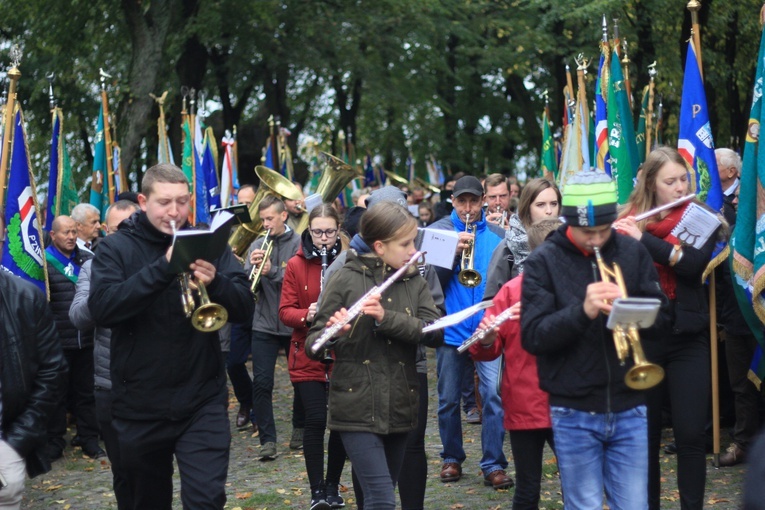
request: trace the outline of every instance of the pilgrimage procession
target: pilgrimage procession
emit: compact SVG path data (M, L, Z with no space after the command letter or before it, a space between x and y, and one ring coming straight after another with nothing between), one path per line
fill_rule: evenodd
M327 0L54 2L0 4L0 77L4 86L0 118L0 510L11 509L405 509L765 509L765 439L762 434L765 322L765 155L758 154L765 74L765 7L760 1L664 0L395 0L332 2Z

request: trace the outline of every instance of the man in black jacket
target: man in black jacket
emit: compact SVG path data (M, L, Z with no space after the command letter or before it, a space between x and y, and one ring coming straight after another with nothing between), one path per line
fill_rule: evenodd
M618 263L623 273L625 286L630 297L658 298L667 308L667 301L658 284L658 275L649 253L639 242L613 231L611 225L616 218L616 194L614 185L606 175L590 172L573 176L566 185L562 203L562 214L568 223L556 231L526 259L522 292L521 332L523 348L537 356L540 387L549 393L552 423L561 480L567 508L602 508L604 487L610 508L645 509L648 505L648 439L645 394L625 386L625 374L633 363L619 364L612 333L606 326L611 301L622 296L616 283L601 281L593 252L596 246L607 264ZM640 330L645 342L656 338L656 329L667 319L661 313L653 330Z
M77 245L77 224L70 216L57 216L52 223L51 236L52 244L46 248L45 253L50 292L50 306L54 316L58 333L69 367L68 378L66 382L67 392L61 399L49 426L48 452L52 461L61 457L65 446L64 436L66 432L66 409L70 409L76 418L77 434L72 440L72 446L81 446L83 453L92 458L100 458L106 455L99 445L94 393L93 328L79 331L69 319L69 309L74 298L76 284L82 264L92 257L92 253L80 249Z
M139 197L140 211L122 223L117 233L104 238L93 261L91 287L88 305L96 325L111 328L112 423L117 434L126 478L132 492L134 509L171 509L173 456L177 459L182 483L181 498L184 508L223 508L226 500L225 489L229 455L230 432L227 411L227 392L225 370L217 332L202 332L195 329L183 311L178 275L170 272L169 260L172 254L173 223L182 228L189 215L191 197L187 179L180 169L171 164L159 164L146 171ZM227 308L230 321L241 322L252 317L253 306L246 276L229 249L214 261L197 260L188 267L193 279L205 284L211 300Z
M66 365L52 316L44 295L33 285L0 270L0 473L8 486L0 489L0 508L20 509L26 474L32 477L50 471L50 463L44 451L46 436L46 427L51 414L62 394ZM0 252L4 239L3 215L0 214Z

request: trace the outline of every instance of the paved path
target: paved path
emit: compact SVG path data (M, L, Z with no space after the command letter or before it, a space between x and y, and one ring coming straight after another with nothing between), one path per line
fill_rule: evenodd
M304 462L300 452L292 452L287 447L290 435L291 391L284 358L280 358L277 368L275 396L275 413L279 438L280 456L274 462L262 463L257 460L259 441L246 432L233 430L228 481L228 509L250 510L275 509L308 509L309 494ZM435 364L432 360L429 387L431 397L426 442L429 470L425 508L430 509L502 510L511 508L512 491L497 491L484 487L478 464L480 457L480 426L464 424L464 438L467 460L463 466L465 475L458 483L443 484L438 480L440 441L436 421ZM93 461L82 456L81 450L65 450L65 457L55 463L52 472L27 482L27 492L22 509L102 510L117 508L111 486L111 474L107 461ZM709 465L705 507L723 510L740 508L744 467L716 469ZM562 509L559 481L554 460L548 450L544 467L541 509ZM662 460L663 472L663 509L679 508L675 474L676 465L674 456L663 456ZM350 470L348 464L341 482L350 489ZM354 509L352 489L344 493L350 510ZM180 509L179 482L176 475L175 507ZM230 411L233 424L237 406L232 404ZM510 457L509 441L505 441L505 452Z

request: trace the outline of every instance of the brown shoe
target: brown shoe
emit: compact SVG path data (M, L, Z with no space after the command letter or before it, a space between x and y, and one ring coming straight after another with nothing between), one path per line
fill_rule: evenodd
M244 406L240 406L237 414L236 423L237 428L241 429L247 427L250 421L250 409Z
M440 475L441 482L445 483L450 482L454 482L458 481L461 477L462 473L461 465L459 463L451 462L447 462L443 464L442 469Z
M727 448L726 452L720 455L719 461L719 465L723 467L730 467L746 461L746 452L736 444L734 443Z
M495 489L506 489L511 487L515 484L511 477L507 476L504 470L497 470L492 472L484 478L484 485L491 486Z

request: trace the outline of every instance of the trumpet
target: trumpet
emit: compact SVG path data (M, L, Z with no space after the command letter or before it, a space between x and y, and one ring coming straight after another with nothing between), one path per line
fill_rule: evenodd
M227 323L228 317L228 312L223 306L211 302L205 286L203 282L198 280L195 284L200 298L200 305L196 307L196 301L193 294L190 280L190 276L188 272L184 272L178 276L181 292L181 300L186 318L191 318L192 326L196 329L203 332L214 332L220 329ZM174 220L170 222L174 235L176 231L176 224Z
M613 328L613 336L616 352L621 365L624 365L631 349L634 362L634 366L630 368L625 376L625 384L632 389L641 390L648 389L660 383L664 377L664 371L662 367L646 360L636 325L630 325L626 328L620 324ZM627 297L626 287L620 267L615 262L610 269L603 259L598 246L593 248L602 281L616 283L620 289L623 298Z
M269 240L270 228L266 233L261 248L265 252L261 261L257 266L253 266L250 276L251 284L251 290L254 295L255 302L257 300L257 288L261 278L263 269L267 260L269 259L273 249L273 241Z
M345 318L325 328L322 334L314 343L311 347L311 351L315 354L321 349L345 326L361 314L365 302L374 294L381 294L406 272L409 267L420 259L424 257L425 252L417 251L406 263L381 284L373 287L357 300L347 311Z
M496 317L486 329L479 329L470 337L461 344L456 350L461 354L467 350L475 343L483 339L488 332L504 323L505 321L517 318L516 316L512 315L511 308L508 308L496 316Z
M479 272L474 269L474 249L475 245L474 240L470 240L467 247L462 251L461 265L461 269L458 275L458 279L461 284L469 288L477 287L482 282L482 277ZM465 232L469 234L475 234L476 229L474 224L470 222L470 214L466 215Z

